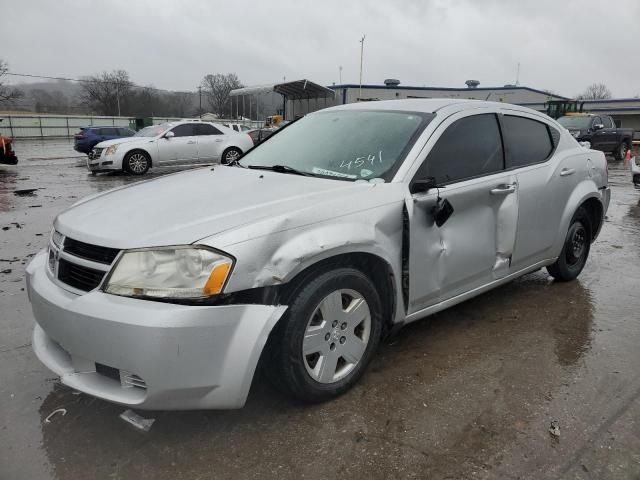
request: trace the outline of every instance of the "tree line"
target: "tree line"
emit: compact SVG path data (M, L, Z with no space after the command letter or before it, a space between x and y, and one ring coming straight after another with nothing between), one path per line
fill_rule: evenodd
M222 118L228 118L232 115L230 95L231 90L244 86L235 73L221 74L208 74L204 76L198 91L169 91L156 88L152 85L142 86L134 84L126 70L114 70L80 78L71 85L65 85L64 91L54 83L37 85L33 88L28 84L23 84L22 88L9 86L6 81L6 75L9 70L7 63L0 59L0 108L5 109L11 107L42 113L63 114L92 114L110 116L128 116L141 117L158 116L189 117L211 112Z

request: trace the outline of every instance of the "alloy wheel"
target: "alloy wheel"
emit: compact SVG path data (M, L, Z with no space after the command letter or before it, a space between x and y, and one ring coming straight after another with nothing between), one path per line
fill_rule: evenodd
M147 159L145 155L141 153L133 153L129 158L128 162L128 166L130 170L134 173L139 174L144 172L147 167Z

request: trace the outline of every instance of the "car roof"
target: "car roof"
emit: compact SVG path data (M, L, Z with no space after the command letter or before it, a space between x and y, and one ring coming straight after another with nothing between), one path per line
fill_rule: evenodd
M497 108L521 111L524 113L534 113L540 115L540 112L522 106L501 102L496 102L468 99L436 98L429 99L404 99L354 103L341 105L325 109L328 110L392 110L409 111L423 113L435 113L440 110L450 107L455 110L461 110L483 108Z
M93 126L81 127L79 128L81 129L85 129L104 128L130 128L127 126L123 126L105 125L91 125Z

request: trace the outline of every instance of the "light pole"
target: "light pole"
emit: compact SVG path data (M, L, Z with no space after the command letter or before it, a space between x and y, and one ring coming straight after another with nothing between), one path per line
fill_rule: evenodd
M360 60L360 75L359 92L359 96L358 100L359 102L362 97L362 81L363 61L363 53L364 43L366 36L364 34L360 41L361 45Z
M202 85L198 86L199 98L199 109L198 114L199 112L199 118L203 117L202 116Z
M343 68L341 64L339 67L339 84L342 85L342 70Z

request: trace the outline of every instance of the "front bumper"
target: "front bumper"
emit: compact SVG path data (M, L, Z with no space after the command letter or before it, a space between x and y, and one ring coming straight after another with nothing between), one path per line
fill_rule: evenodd
M120 170L121 168L120 164L110 159L106 159L103 155L97 158L93 158L90 154L87 159L87 167L90 172L102 172Z
M53 283L46 269L46 253L41 251L27 267L27 289L37 324L33 336L33 348L40 361L61 377L62 384L106 400L141 409L221 409L242 407L246 400L256 366L269 333L287 307L260 305L186 306L109 295L96 290L83 295L70 293Z
M636 157L632 157L630 163L630 168L632 176L632 181L634 185L636 188L640 188L640 160Z

